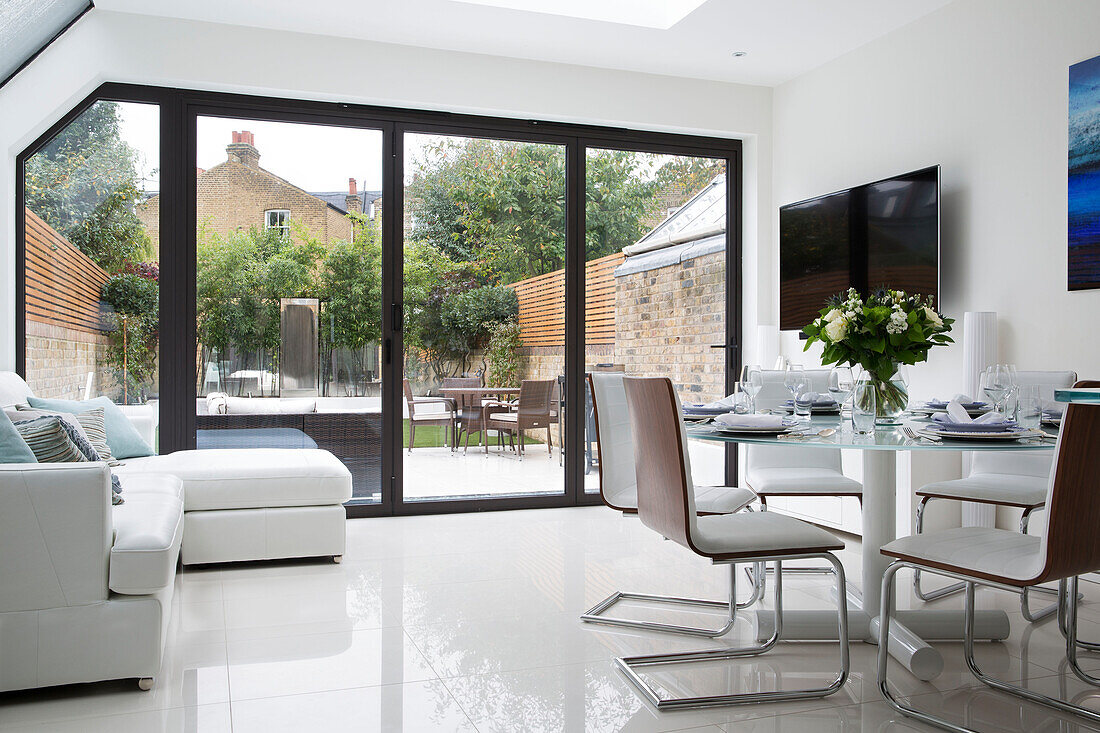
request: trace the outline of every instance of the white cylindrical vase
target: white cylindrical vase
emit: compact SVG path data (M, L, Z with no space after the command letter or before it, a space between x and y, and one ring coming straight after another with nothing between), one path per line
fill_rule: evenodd
M987 367L996 363L998 359L997 315L994 311L964 312L963 323L963 366L962 383L966 392L973 399L981 399L980 375ZM995 506L968 502L962 502L962 526L995 527L996 510ZM970 454L964 454L963 462L964 470L969 472L970 462Z

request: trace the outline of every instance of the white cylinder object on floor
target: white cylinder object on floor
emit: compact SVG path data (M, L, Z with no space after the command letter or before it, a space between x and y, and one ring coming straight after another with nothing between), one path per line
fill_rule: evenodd
M997 316L995 312L981 311L979 312L965 312L963 319L963 387L973 399L981 399L980 388L980 375L989 366L998 362ZM996 511L995 506L962 502L962 526L991 527L995 526ZM968 471L970 463L969 457L964 457L964 469Z

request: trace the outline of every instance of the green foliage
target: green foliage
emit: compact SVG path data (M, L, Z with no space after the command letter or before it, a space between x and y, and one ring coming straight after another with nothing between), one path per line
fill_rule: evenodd
M129 273L121 273L113 276L103 285L101 297L104 302L113 308L116 313L131 316L143 317L155 322L158 315L159 290L157 282Z
M489 380L496 385L509 385L518 383L520 379L520 358L518 350L522 347L521 329L517 320L500 321L490 326L487 353Z
M152 246L135 211L142 195L139 176L140 155L120 136L118 103L101 101L92 105L27 161L25 168L25 200L28 208L110 273L119 270L125 262L152 258Z
M449 294L443 299L440 310L441 334L447 343L448 351L459 357L462 372L466 371L469 353L482 341L488 337L492 327L501 322L518 318L518 299L513 289L497 286L484 286Z
M822 363L860 365L882 383L889 382L899 363L912 365L925 361L931 347L953 343L949 333L954 320L943 316L934 310L931 297L907 294L901 291L881 290L863 300L853 288L847 294L834 296L821 311L821 315L802 330L808 337L805 349L817 342L823 343Z

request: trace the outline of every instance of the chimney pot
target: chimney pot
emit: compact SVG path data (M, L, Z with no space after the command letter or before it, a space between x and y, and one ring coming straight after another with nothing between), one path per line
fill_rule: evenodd
M348 189L349 195L357 195L357 183L355 178L349 176L349 180Z

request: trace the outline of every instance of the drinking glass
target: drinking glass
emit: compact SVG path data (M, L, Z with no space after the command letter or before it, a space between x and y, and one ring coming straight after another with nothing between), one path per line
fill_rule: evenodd
M804 418L808 420L812 413L812 409L814 400L812 399L809 391L803 385L794 396L793 401L794 414L798 418Z
M865 435L873 433L875 428L876 414L876 392L872 380L864 380L859 382L854 386L853 393L852 422L855 433Z
M1017 401L1018 409L1018 423L1022 427L1037 429L1041 426L1042 413L1044 404L1039 385L1019 385L1018 390L1018 397Z
M736 414L746 414L752 411L751 408L752 399L745 388L744 383L738 382L734 384L732 411Z
M981 376L981 388L993 403L994 409L1002 412L1009 392L1012 387L1011 375L1006 365L996 365L988 368Z
M741 371L740 382L741 387L750 400L750 412L756 412L756 397L762 389L763 385L763 381L762 370L760 365L744 365Z
M832 368L829 375L828 390L830 394L837 403L841 409L851 395L855 385L854 376L850 367L844 366L837 366Z
M796 400L797 395L801 393L806 385L805 374L802 365L798 364L790 364L786 371L784 379L784 384L791 394L792 404Z

